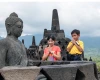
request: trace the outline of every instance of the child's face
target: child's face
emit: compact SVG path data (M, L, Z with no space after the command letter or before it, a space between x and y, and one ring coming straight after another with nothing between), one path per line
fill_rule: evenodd
M73 32L72 37L74 40L78 40L80 36L81 35L77 35L75 32L74 34Z
M54 43L55 41L50 38L48 41L49 46L50 45L54 45Z

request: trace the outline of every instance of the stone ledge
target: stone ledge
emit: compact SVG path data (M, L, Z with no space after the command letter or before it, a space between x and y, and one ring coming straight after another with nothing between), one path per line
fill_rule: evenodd
M47 78L47 80L67 80L65 79L70 80L98 80L95 76L94 71L94 67L93 63L85 63L81 64L82 63L78 64L71 64L57 65L50 65L40 66L41 68L41 73L45 75Z
M36 76L37 77L40 72L40 68L35 66L33 67L5 67L1 69L0 70L1 75L3 76L4 80L35 80Z

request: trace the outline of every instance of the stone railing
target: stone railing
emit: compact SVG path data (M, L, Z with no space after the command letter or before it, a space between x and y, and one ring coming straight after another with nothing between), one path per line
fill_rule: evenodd
M5 67L0 70L1 76L0 80L35 80L37 76L40 72L40 68L38 67Z
M40 79L45 80L99 80L98 78L98 74L96 64L94 62L80 61L76 62L78 61L59 61L55 62L41 61L29 61L28 67L5 67L0 70L1 76L0 75L0 80L42 80ZM36 67L37 66L39 67Z

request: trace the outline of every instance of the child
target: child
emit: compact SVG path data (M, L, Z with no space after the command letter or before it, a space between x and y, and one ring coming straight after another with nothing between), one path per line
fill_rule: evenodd
M69 52L68 56L68 60L71 61L80 61L81 59L82 53L84 49L84 43L80 40L79 39L80 35L80 31L76 29L74 29L71 33L72 39L71 43L70 41L67 47L67 51Z
M54 61L61 60L61 52L60 54L61 51L59 46L54 45L55 41L55 37L53 36L51 36L47 38L48 42L48 48L47 46L44 50L44 53L42 59L43 61L47 60L48 61Z

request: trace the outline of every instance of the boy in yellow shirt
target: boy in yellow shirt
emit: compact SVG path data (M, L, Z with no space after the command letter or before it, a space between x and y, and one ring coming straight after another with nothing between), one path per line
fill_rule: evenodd
M68 60L71 61L80 61L81 59L82 53L84 49L84 45L83 41L79 40L80 35L80 31L76 29L74 29L71 33L72 39L71 43L70 41L67 47L67 51L69 52L68 56Z

